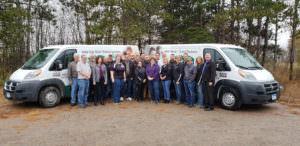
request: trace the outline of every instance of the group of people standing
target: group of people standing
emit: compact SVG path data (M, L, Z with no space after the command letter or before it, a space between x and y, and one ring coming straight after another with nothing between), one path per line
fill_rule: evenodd
M74 54L74 61L68 65L68 77L72 87L71 96L71 104L72 106L76 105L76 96L78 93L78 106L85 108L88 104L88 99L93 100L95 105L98 106L98 100L103 106L108 98L112 97L115 104L118 104L124 100L124 96L129 101L133 100L142 101L147 99L149 90L151 102L158 103L163 96L164 103L168 104L173 99L176 104L180 104L183 103L191 107L195 106L195 100L197 106L206 110L214 110L214 87L216 71L216 64L211 60L211 56L209 53L205 54L205 60L200 56L196 58L196 63L195 65L193 59L189 57L187 53L183 53L183 60L181 55L177 55L171 54L168 60L165 53L161 54L157 53L148 55L142 54L135 54L121 53L113 60L112 54L104 57L98 56L95 58L94 54L89 55L91 60L87 61L87 56L85 55L78 56L78 54Z

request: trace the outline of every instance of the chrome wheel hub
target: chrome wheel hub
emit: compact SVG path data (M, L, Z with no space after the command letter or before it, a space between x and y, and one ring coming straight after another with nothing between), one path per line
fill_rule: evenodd
M222 101L225 106L229 106L229 107L234 105L235 103L235 98L234 94L230 93L227 93L223 94L223 98L222 96L223 100Z
M47 102L48 100L51 104L52 103L56 102L57 98L57 94L53 91L46 94L46 96Z

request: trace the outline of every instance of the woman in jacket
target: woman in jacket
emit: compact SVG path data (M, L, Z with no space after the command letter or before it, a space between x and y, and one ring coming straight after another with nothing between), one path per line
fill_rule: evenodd
M202 86L201 82L203 66L204 62L202 56L201 58L200 56L196 58L197 68L196 84L197 92L198 95L197 104L195 104L201 108L203 108L203 97Z
M137 67L135 69L135 76L137 91L137 100L138 102L143 100L144 99L143 94L144 87L146 82L146 71L141 61L138 61L137 63Z
M160 78L162 83L162 84L164 96L164 101L167 105L170 101L170 88L172 77L172 69L170 65L169 66L168 61L165 57L163 60L162 70L161 68Z
M150 63L150 65L149 63L146 69L146 73L148 81L148 85L150 90L151 97L151 101L156 103L157 105L159 101L159 78L160 68L156 62L156 60L155 58L151 58Z
M94 91L95 94L96 92L96 96L94 96L94 103L96 107L99 99L100 99L100 104L103 105L104 105L104 100L105 92L104 90L107 83L107 69L105 65L103 63L101 55L96 58L96 63L93 68L93 85L95 86Z
M124 82L126 82L125 66L122 62L121 64L121 57L119 56L117 56L115 62L112 67L111 74L111 79L113 84L113 91L114 103L117 104L120 102L120 97L121 97L124 84Z

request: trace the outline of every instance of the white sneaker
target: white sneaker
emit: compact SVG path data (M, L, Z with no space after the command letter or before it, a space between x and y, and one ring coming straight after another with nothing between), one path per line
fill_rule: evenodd
M129 97L128 96L127 101L132 101L132 99L133 98Z
M123 101L125 99L122 97L120 97L120 101Z

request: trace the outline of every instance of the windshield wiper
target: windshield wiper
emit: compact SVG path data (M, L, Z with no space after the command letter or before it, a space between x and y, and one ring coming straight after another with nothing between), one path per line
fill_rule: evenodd
M238 67L243 69L247 69L248 70L250 68L239 65L235 65Z
M250 69L262 69L262 67L261 67L255 66L257 67L247 67Z
M36 67L28 66L24 66L23 69L38 69Z

